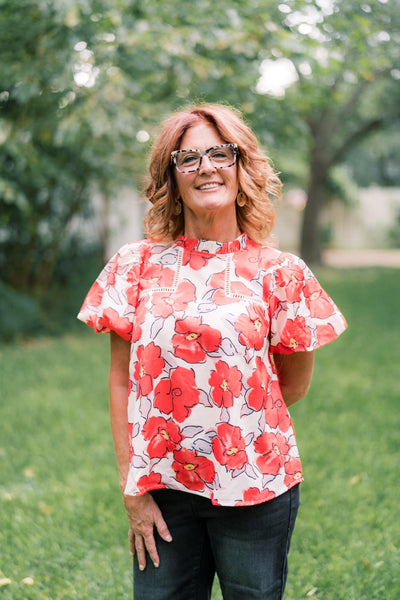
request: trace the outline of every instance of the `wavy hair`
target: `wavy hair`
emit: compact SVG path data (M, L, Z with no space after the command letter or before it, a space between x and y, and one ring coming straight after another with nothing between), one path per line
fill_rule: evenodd
M179 194L175 177L175 170L170 158L171 152L180 148L181 141L186 131L200 121L206 121L214 127L224 143L236 143L238 147L237 169L239 193L245 201L243 207L236 203L237 222L240 229L256 242L265 242L269 237L275 223L276 218L273 200L281 198L281 181L266 157L259 150L256 137L246 124L237 110L220 104L202 104L178 111L168 118L163 124L161 132L153 146L149 167L150 179L145 191L146 196L152 205L145 218L144 225L146 234L154 240L166 239L173 240L184 233L184 214L175 215L175 207Z

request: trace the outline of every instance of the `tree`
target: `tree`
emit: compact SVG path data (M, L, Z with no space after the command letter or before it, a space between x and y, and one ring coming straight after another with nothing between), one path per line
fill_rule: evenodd
M44 294L71 237L71 225L76 218L87 218L94 187L100 189L105 204L122 184L142 187L149 145L161 118L180 105L199 100L228 102L242 109L263 144L273 156L293 155L309 169L308 202L304 215L302 254L306 259L317 263L321 257L318 232L320 210L325 202L326 183L330 172L361 139L398 121L398 72L394 66L398 57L399 3L379 0L373 4L359 4L354 0L289 0L280 4L272 0L187 1L176 10L173 1L84 0L0 0L0 267L3 279L15 288ZM281 99L261 94L257 84L263 59L289 58L296 71L297 80ZM284 174L290 167L286 157L279 166Z
M0 119L2 134L0 149L1 173L0 177L1 239L1 270L3 279L16 289L32 291L41 294L47 289L64 244L68 238L70 223L87 208L93 182L101 177L107 182L114 176L110 157L117 158L119 140L115 134L116 119L112 119L111 103L105 103L103 92L94 89L89 79L84 86L82 76L94 77L93 54L79 43L82 38L78 23L70 24L73 15L57 10L55 4L30 0L18 0L14 2L3 2L0 19L1 30ZM85 29L85 37L89 39L101 33L101 25ZM123 170L119 164L118 175Z
M314 2L287 0L280 8L284 15L283 23L288 29L275 55L289 57L296 70L297 80L287 91L280 103L298 129L298 138L303 138L299 148L307 152L308 168L308 201L305 209L301 238L301 254L306 261L318 263L322 260L319 232L320 213L327 199L326 186L331 169L342 162L354 147L373 133L379 131L389 131L400 118L399 88L398 81L400 74L398 69L400 50L399 40L400 7L397 1L391 3L386 0L364 4L347 0L318 0Z
M160 118L174 108L193 99L224 100L234 99L251 107L252 83L257 76L257 58L259 47L267 44L271 34L263 24L271 18L268 5L277 13L275 3L270 1L261 10L257 2L251 1L243 8L238 0L217 5L210 0L184 3L176 13L164 0L145 2L95 0L91 3L36 0L2 0L0 17L0 121L2 128L0 143L0 235L2 277L16 289L33 291L40 297L48 288L63 248L70 238L71 224L77 216L85 217L94 186L100 188L105 201L125 182L140 187L145 163L144 142L149 138Z

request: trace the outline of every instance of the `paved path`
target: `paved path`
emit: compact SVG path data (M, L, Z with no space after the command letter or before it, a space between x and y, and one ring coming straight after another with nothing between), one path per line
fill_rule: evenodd
M349 267L372 266L395 267L400 268L400 249L393 250L326 250L323 255L326 265L337 267Z

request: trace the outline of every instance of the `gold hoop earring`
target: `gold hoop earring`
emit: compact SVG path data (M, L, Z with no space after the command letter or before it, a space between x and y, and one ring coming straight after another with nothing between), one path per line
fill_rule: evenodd
M237 196L236 201L238 206L240 207L244 207L247 199L245 195L242 191L240 191Z
M177 215L181 214L182 210L182 204L180 200L178 200L180 199L176 200L174 210L174 215Z

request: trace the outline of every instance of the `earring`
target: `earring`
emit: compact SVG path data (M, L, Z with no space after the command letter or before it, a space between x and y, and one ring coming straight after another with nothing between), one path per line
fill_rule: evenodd
M238 206L240 207L244 207L246 203L246 198L245 194L241 191L240 191L237 196L236 201Z
M181 214L182 210L182 204L180 200L178 200L180 199L176 200L174 210L174 214L177 215Z

